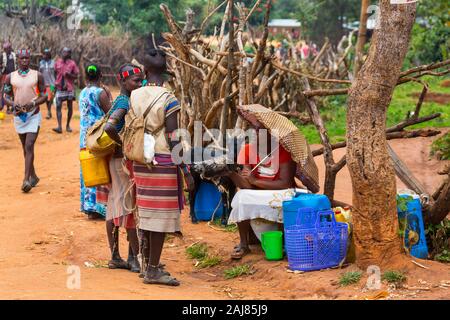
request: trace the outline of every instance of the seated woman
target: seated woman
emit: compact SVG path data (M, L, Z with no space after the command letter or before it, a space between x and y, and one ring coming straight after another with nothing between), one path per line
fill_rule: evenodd
M239 154L238 159L238 163L244 166L240 172L230 172L226 174L241 190L236 194L232 204L233 208L228 222L236 222L238 226L240 238L240 244L234 248L234 251L231 257L234 259L240 259L246 254L250 252L249 246L253 233L251 225L251 220L258 219L265 219L274 223L282 222L279 211L271 205L271 202L279 200L286 194L290 193L289 189L295 188L295 178L296 164L292 159L290 153L277 143L273 143L274 138L267 134L267 157L261 156L258 151L263 141L260 141L261 136L259 133L256 143L249 143L244 145ZM256 122L251 124L258 131L263 128ZM245 208L241 203L247 201ZM278 190L275 194L272 190Z

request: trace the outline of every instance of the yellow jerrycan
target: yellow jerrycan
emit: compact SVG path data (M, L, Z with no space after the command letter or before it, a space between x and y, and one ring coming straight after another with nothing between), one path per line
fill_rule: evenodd
M84 181L86 187L95 187L101 185L109 184L111 180L109 170L109 165L106 157L96 157L91 153L87 150L80 150L80 162L82 174Z

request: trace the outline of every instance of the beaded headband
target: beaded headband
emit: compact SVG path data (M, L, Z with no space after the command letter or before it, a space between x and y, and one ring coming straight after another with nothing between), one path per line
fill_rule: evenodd
M20 49L22 50L18 50L17 53L18 56L30 56L31 54L30 50L26 49Z
M134 68L131 70L125 71L117 75L118 80L122 80L127 78L135 74L142 73L142 70L139 68Z

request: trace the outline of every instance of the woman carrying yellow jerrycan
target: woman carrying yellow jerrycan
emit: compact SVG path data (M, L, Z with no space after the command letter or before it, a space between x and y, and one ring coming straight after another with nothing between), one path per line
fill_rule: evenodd
M96 65L88 65L85 71L86 72L87 86L81 92L79 97L80 119L80 158L82 169L80 173L80 210L88 215L89 219L104 217L106 213L106 207L98 203L97 199L95 186L104 183L109 183L109 174L107 174L107 163L105 159L96 159L90 152L86 150L86 136L88 131L98 120L102 119L111 108L111 95L107 89L103 87L101 83L102 75L100 68Z

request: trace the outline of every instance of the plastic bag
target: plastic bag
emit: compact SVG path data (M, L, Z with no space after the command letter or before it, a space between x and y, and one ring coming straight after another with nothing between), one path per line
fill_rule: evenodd
M157 163L154 158L155 156L155 146L156 142L155 139L152 134L148 133L144 133L144 158L146 163L149 164L157 164Z

